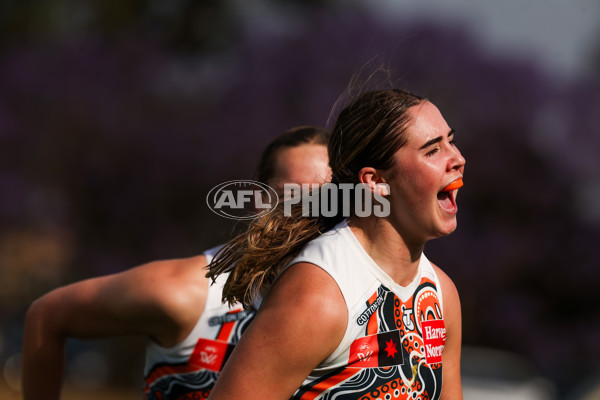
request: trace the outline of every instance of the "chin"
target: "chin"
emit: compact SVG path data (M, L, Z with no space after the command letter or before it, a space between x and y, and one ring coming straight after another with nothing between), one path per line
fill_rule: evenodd
M452 223L447 223L442 226L439 227L436 233L438 234L434 237L441 237L449 235L455 231L457 227L457 223L455 219Z

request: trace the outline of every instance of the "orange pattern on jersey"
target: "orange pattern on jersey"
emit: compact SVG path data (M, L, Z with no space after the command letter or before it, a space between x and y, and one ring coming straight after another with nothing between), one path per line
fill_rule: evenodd
M423 277L415 291L406 301L402 301L390 289L383 288L386 293L384 303L370 316L364 331L365 336L399 330L402 342L401 346L404 356L404 361L402 365L391 367L367 368L359 369L345 368L325 380L304 386L297 393L295 399L309 400L320 399L324 393L331 397L349 390L355 390L359 400L373 400L385 398L402 399L416 399L427 400L438 399L441 391L441 383L442 363L427 363L426 350L421 321L428 320L439 320L440 324L434 325L443 327L443 319L440 301L435 283L430 279ZM378 289L369 299L367 306L374 303L381 294ZM348 363L353 359L351 353Z
M377 313L373 313L368 322L366 335L372 335L377 333L378 331L378 326ZM376 291L368 300L369 304L373 304L376 300L378 296L378 291Z
M232 336L237 337L240 333L235 331L240 319L235 319L231 321L222 323L215 340L202 338L198 338L197 342L192 353L189 357L187 361L175 364L166 364L157 366L145 377L144 398L150 398L150 393L156 399L163 399L164 395L156 389L155 385L162 379L191 373L195 373L206 370L208 372L219 372L226 357L231 350L232 344ZM216 353L219 357L214 361L218 363L218 369L208 368L204 362L209 362L213 359L202 361L201 357L195 359L199 346L208 344L207 342L219 342L228 347L218 346L217 353L214 352L208 355L215 357ZM179 397L179 399L184 400L194 399L197 400L205 400L208 396L211 390L201 390L191 391ZM238 314L244 310L240 308L234 310L230 310L227 315ZM185 383L178 383L183 386Z
M414 399L423 400L430 400L428 393L420 393L422 389L422 383L415 379L409 389L404 386L401 379L395 379L380 386L373 389L369 394L361 396L359 400L378 400L384 398L386 394L390 394L390 398L404 400L410 400ZM412 397L415 392L417 393L416 397Z
M316 384L309 389L300 399L303 400L313 400L317 398L321 393L331 387L335 386L344 381L348 379L359 372L360 370L348 368L337 374Z

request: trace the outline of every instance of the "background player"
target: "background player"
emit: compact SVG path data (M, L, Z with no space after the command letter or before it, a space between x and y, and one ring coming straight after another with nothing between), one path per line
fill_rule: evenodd
M30 306L25 321L23 357L23 392L25 400L59 399L65 361L65 343L68 338L89 339L128 335L140 335L149 337L146 360L144 399L174 399L187 394L203 399L208 396L224 360L253 316L253 312L242 311L242 306L221 304L223 280L210 285L204 267L211 261L216 249L194 257L153 262L111 275L89 279L58 288L41 297ZM261 156L258 171L258 180L274 187L281 196L284 183L324 183L330 176L327 153L329 132L319 127L305 126L289 130L268 145Z

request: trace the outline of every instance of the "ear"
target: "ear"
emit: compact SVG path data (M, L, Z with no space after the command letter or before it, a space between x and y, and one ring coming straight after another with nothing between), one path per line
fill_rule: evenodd
M359 182L365 184L370 187L371 191L382 196L386 196L390 194L389 187L384 178L380 174L378 170L372 167L365 167L360 170L358 174Z

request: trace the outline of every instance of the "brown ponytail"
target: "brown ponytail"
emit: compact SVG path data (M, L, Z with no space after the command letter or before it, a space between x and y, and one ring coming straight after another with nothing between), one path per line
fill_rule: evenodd
M262 288L268 288L282 270L300 251L306 244L334 226L344 218L340 216L331 218L302 216L302 203L291 205L291 216L284 215L284 206L281 202L270 212L254 220L249 226L246 232L239 235L225 245L216 255L213 261L209 266L207 277L214 279L220 274L226 272L230 273L225 285L223 293L223 300L231 304L239 302L247 309L252 307L254 300Z

